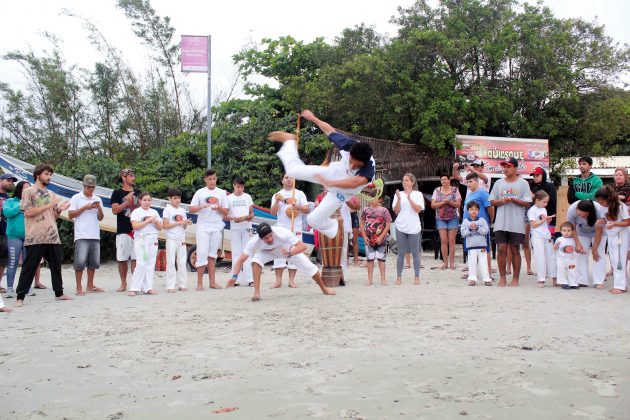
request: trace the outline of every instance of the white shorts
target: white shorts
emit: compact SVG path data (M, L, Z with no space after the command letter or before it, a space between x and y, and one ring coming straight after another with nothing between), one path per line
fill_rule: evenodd
M218 250L221 244L223 235L222 236L222 231L213 231L211 232L199 230L196 233L196 260L195 267L202 267L208 265L208 258L212 258L216 259L218 255Z
M299 271L309 277L313 276L320 270L302 253L301 253L288 259L289 264L294 266ZM262 267L268 262L277 259L282 256L280 252L276 253L268 251L260 251L255 254L252 260L252 263L256 263Z
M125 262L131 260L136 260L136 257L134 243L134 239L127 234L116 234L116 257L117 261L121 262Z

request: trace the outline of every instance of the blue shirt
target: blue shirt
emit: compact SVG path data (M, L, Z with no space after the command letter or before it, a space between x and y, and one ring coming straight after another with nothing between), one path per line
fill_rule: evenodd
M331 142L341 151L349 152L351 147L356 143L358 143L358 141L347 136L339 132L335 131L330 133L328 137ZM374 162L373 160L366 164L355 173L355 176L361 176L366 178L369 182L373 180L375 173L375 169Z
M489 215L486 208L491 206L489 198L489 193L484 189L480 187L474 192L468 191L466 195L464 206L464 217L469 219L469 216L467 208L467 204L472 201L476 201L480 206L479 213L479 217L485 219L489 226L491 222Z

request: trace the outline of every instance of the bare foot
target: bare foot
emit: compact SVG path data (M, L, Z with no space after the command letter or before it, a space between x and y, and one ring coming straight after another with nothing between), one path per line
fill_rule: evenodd
M180 287L178 290L183 292L184 291L188 291L188 288L184 287Z
M127 295L132 297L137 295L137 293L133 291L131 291L128 293L129 294Z
M401 278L397 278L395 282L395 285L401 285Z
M104 289L98 287L93 285L91 286L88 285L87 290L90 293L99 293L104 292Z
M476 281L472 280L469 280L468 283L469 286L476 286Z
M120 284L122 285L117 289L116 288L116 292L125 292L127 288L127 284L125 282L124 284Z
M492 286L492 281L485 281L484 284L486 286Z
M498 287L505 287L506 285L506 279L502 278L503 279L500 279L498 283Z
M274 282L270 287L270 289L280 288L282 285L282 283L280 282Z
M261 298L259 293L254 293L254 294L251 298L252 301L259 301Z
M390 284L385 280L381 280L381 285L383 286L387 286Z
M76 293L77 296L84 296L87 294L82 290L77 290Z
M209 288L214 289L222 289L223 287L217 283L213 283L211 284L210 284Z
M17 300L16 303L16 305L14 306L18 307L22 307L24 304L23 300Z
M596 285L596 289L605 289L605 285L601 284L597 284L599 285Z
M440 268L440 270L444 270L448 268L448 266L446 265L442 265Z
M626 290L623 290L614 288L609 291L612 294L621 294L626 293Z
M294 134L282 131L273 131L269 133L267 139L273 141L283 143L289 140L296 140L296 136Z
M288 287L293 288L297 288L297 285L295 281L290 281L288 285Z
M545 287L545 283L543 282L538 282L538 286L539 288L543 288Z
M367 286L371 286L373 283L373 281L369 280L366 284Z
M234 279L230 279L227 283L224 288L226 288L226 289L231 287L235 287L234 286L236 282L236 280Z
M157 295L158 293L158 292L152 289L151 289L146 292L145 293L145 294L150 295Z
M420 285L421 283L419 278L415 278L414 280L414 284L416 285Z
M513 279L508 285L508 287L518 287L519 285L519 280L515 279Z
M202 286L197 286L196 289L196 291L204 291L204 287Z
M335 289L327 287L322 290L325 295L335 295L336 293Z
M64 294L60 296L55 298L55 299L59 301L66 300L73 300L73 298L67 295Z
M2 307L1 309L0 307L0 312L2 312L9 313L13 311L13 309L8 307Z
M170 293L174 293L177 291L174 289L167 289L167 292Z

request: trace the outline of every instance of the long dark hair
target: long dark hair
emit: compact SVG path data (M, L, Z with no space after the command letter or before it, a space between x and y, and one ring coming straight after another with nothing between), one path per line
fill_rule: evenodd
M596 209L594 204L592 200L580 200L577 206L577 210L583 211L588 213L587 220L587 226L593 227L597 220Z
M596 191L595 196L595 200L603 200L607 202L607 206L608 210L607 218L610 220L617 220L620 212L620 204L617 193L612 187L607 185L603 187Z
M19 182L18 182L13 192L13 197L16 197L21 200L22 199L22 195L24 188L29 188L24 186L27 184L30 186L30 183L26 181L21 181Z

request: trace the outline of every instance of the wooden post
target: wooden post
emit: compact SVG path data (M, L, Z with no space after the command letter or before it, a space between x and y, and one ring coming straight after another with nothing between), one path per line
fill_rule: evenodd
M568 186L560 186L557 191L557 204L555 225L557 228L568 219L566 217L567 213L569 207L568 198Z

